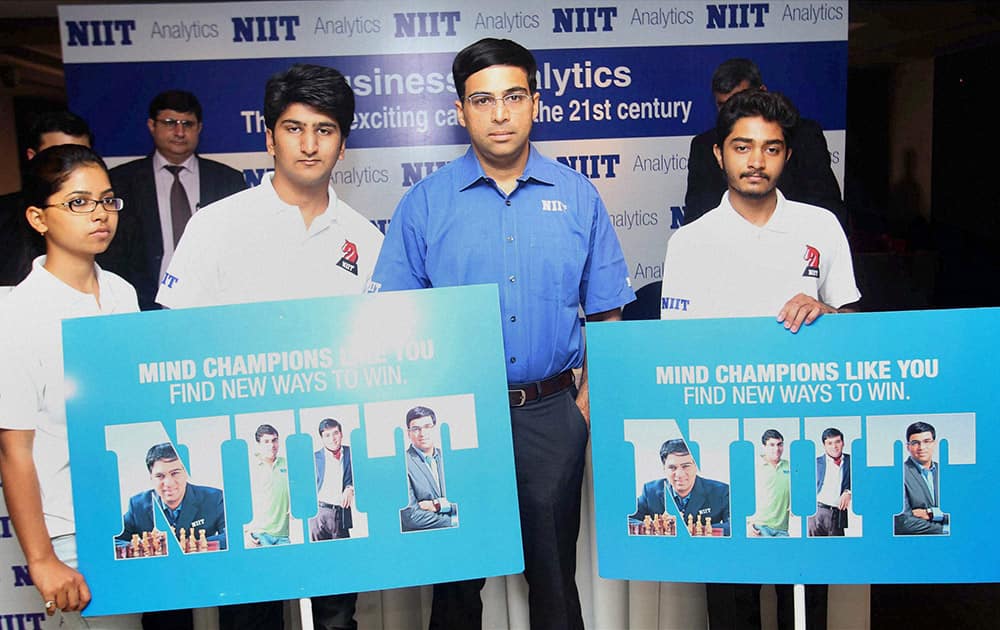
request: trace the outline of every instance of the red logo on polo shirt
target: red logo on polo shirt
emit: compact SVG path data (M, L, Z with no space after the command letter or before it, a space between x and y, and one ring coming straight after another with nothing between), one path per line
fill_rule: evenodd
M803 258L807 263L804 271L802 275L805 277L819 278L820 273L819 267L820 263L820 254L819 250L812 246L806 244L806 252Z
M357 265L358 257L359 259L357 246L353 243L345 239L345 242L341 249L344 255L336 265L355 275L358 275Z

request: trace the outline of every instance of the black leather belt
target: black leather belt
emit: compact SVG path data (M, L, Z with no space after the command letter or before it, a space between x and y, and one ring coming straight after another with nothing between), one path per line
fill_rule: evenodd
M823 508L829 510L839 509L835 506L831 506L826 504L821 503L817 503L818 508Z
M341 506L339 506L334 505L320 501L318 503L319 508L320 507L330 509L335 509Z
M508 390L510 407L520 407L528 403L536 401L566 389L575 384L575 378L571 370L567 370L555 376L541 381L523 384L510 384Z

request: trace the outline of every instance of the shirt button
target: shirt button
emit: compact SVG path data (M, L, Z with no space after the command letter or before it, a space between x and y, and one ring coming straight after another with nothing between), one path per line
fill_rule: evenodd
M509 242L513 242L514 241L514 237L512 235L508 235L505 239Z
M509 317L511 322L516 322L517 320L517 319L516 315L513 315Z
M510 359L510 363L515 364L517 360L516 357L511 357Z
M516 277L512 275L512 276L509 277L509 281L512 283L515 283L516 281Z
M511 206L511 202L508 198L505 202L506 206Z

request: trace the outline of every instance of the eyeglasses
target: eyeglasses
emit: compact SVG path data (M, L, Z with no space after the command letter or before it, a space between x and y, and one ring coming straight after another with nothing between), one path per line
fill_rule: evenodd
M101 205L106 212L111 212L116 213L122 210L124 206L124 199L113 197L108 197L100 200L82 198L78 198L55 204L51 204L45 207L63 207L75 214L89 214L94 212L99 204Z
M911 447L916 447L923 446L927 447L934 444L935 439L925 439L923 440L911 440L907 443Z
M474 110L481 112L487 112L494 109L498 102L503 102L504 106L511 110L521 110L532 101L531 95L525 92L516 92L497 97L490 94L474 94L466 98L467 102L471 105Z
M424 433L429 432L435 428L435 424L428 424L426 425L414 425L410 426L408 430L412 433Z
M180 125L185 130L190 130L196 127L198 120L185 120L169 118L163 119L155 119L155 122L165 127L173 129Z

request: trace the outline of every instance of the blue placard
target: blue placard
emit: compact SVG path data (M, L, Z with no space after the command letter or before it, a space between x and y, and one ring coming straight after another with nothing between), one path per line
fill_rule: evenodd
M994 484L1000 465L986 448L998 439L994 360L1000 341L1000 309L829 315L793 336L770 318L588 324L588 356L593 417L592 432L599 571L604 578L695 582L848 583L991 582L1000 579L996 563L985 561L999 552L990 531L989 507L999 498ZM823 519L843 507L843 535L831 535ZM842 435L843 448L834 460L825 444L836 450L837 433L823 434L831 427ZM688 456L672 443L661 461L660 448L671 440L683 440ZM788 520L782 531L773 517L776 507ZM776 439L768 430L779 432L784 451L775 458ZM840 474L825 475L830 461L839 462ZM679 463L687 456L698 468L685 471Z
M515 573L523 569L509 418L496 287L471 287L144 313L66 321L64 329L68 421L80 565L95 597L86 612L100 614L192 607L380 589ZM349 538L310 541L310 523L326 505L316 489L331 480L318 462L328 447L318 429L325 418L337 419L353 460L353 521ZM409 499L407 411L420 405L435 411L432 443L442 448L443 467L420 479L423 485L443 485L444 502L407 519ZM253 528L266 520L274 499L264 487L290 490L289 544L261 547ZM278 461L259 479L257 429L266 424L278 431ZM172 468L159 459L148 469L146 452L159 443L172 444L179 456ZM182 503L175 507L180 481L169 481L178 474L187 478ZM169 533L169 518L185 532ZM218 531L223 508L226 528Z

